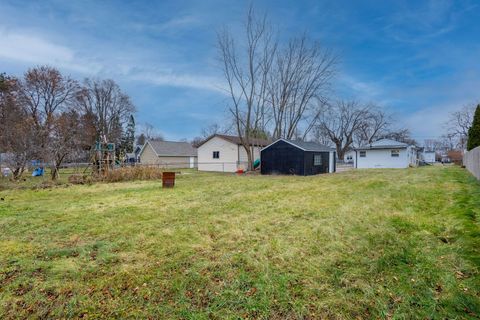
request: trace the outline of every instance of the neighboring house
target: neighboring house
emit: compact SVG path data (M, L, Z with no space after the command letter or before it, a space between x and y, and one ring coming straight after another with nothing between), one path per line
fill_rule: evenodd
M354 165L355 168L406 168L410 166L414 166L418 165L417 150L415 146L400 142L388 139L381 139L366 146L355 148Z
M168 168L193 168L196 166L197 158L197 151L190 143L186 142L163 141L157 140L147 140L139 153L140 163L148 165L159 165Z
M352 163L354 163L355 151L356 150L350 149L344 155L344 163L354 164Z
M323 173L331 173L335 172L336 164L336 154L335 149L321 144L312 142L296 141L284 139L280 139L261 150L261 174L278 174L313 175Z
M133 152L131 153L127 153L125 154L125 158L124 158L126 163L131 164L135 164L137 161L137 157L135 153Z
M198 147L198 170L203 171L234 172L240 169L245 170L248 168L248 158L244 147L241 143L240 138L237 136L224 135L220 134L216 134L203 141ZM253 153L253 159L256 160L260 158L260 149L266 146L271 142L263 139L250 139L251 144L250 147Z
M435 163L436 161L436 153L435 151L427 150L423 149L419 154L421 160L422 160L427 163Z

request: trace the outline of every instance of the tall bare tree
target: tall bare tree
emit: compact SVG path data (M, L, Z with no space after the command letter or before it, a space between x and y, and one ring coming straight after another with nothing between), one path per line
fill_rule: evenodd
M359 133L361 129L365 124L370 115L369 108L370 107L361 105L358 101L339 101L334 104L330 104L322 113L319 119L318 126L318 130L335 145L339 160L343 160L345 154L352 145L354 143L355 135Z
M36 155L45 161L50 161L51 159L48 149L49 138L52 130L55 117L58 113L62 112L75 105L79 87L78 83L70 77L62 75L57 69L47 66L41 66L30 69L25 73L24 78L20 85L20 100L23 107L28 116L32 121L33 126L36 133L35 151Z
M379 139L383 135L387 134L389 127L392 121L391 116L379 107L375 105L370 105L365 109L367 113L364 118L364 119L359 127L357 134L355 136L355 142L358 146L361 145L370 144L375 141Z
M55 117L52 121L52 130L49 141L49 151L52 160L51 167L51 176L52 180L56 180L59 175L59 170L66 157L81 148L82 142L82 126L80 113L72 109L55 116Z
M129 96L123 92L117 84L112 80L85 79L83 89L81 93L78 97L79 102L84 112L94 116L94 122L97 132L97 136L106 142L120 143L122 131L122 127L128 120L131 114L135 112L135 108Z
M147 122L145 122L141 127L141 132L144 136L146 140L159 140L163 141L165 139L164 138L155 127L151 124Z
M325 102L327 90L334 72L335 56L327 50L323 50L319 43L310 41L305 34L303 36L291 40L285 48L276 52L276 57L271 71L268 78L268 94L272 106L271 110L273 114L273 137L290 139L297 135L300 123L306 121L303 136L307 135L320 115L321 109L312 104L318 101Z
M253 169L253 151L251 147L252 136L254 132L265 131L268 120L267 115L268 102L267 95L268 76L272 66L277 44L273 37L273 32L265 16L257 17L252 5L248 12L245 28L245 45L238 46L232 34L226 29L218 33L217 40L220 58L224 75L227 83L227 89L231 99L229 110L233 117L237 133L248 157L249 169Z
M451 113L445 125L447 130L447 135L457 140L457 146L462 149L465 149L467 141L468 131L472 124L475 110L476 104L469 104L464 106L459 110Z
M32 156L35 133L33 129L33 122L19 102L19 94L20 90L19 83L17 79L0 74L0 152L6 153L1 160L8 165L12 172L14 179L18 179L23 173L26 167L28 161Z

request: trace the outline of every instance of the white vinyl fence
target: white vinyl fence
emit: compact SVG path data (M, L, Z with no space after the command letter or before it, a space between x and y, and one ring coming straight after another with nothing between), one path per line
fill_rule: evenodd
M477 147L469 151L464 153L463 163L467 169L469 171L478 179L480 179L480 147Z

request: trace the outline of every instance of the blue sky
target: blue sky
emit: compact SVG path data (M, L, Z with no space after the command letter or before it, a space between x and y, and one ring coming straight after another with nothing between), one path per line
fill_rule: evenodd
M0 0L0 71L20 76L29 67L42 64L52 65L80 80L85 77L112 78L131 96L138 110L136 117L139 123L150 122L168 139L192 138L200 134L201 128L215 122L222 122L226 116L225 108L228 98L222 93L223 79L219 67L215 45L216 31L226 24L233 30L239 30L250 2L236 1L21 1ZM443 133L442 125L449 113L467 104L480 100L480 3L475 1L277 1L253 1L258 11L267 11L271 20L278 28L283 39L305 31L339 55L340 62L334 84L334 96L381 104L395 115L398 125L408 127L418 140L437 137Z

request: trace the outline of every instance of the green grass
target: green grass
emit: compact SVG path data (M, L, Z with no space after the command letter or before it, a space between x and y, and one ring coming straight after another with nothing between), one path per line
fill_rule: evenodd
M480 227L480 184L463 169L456 167L427 167L418 169L354 171L339 174L308 177L273 176L239 176L219 174L195 173L179 175L175 189L162 189L159 180L78 186L62 186L46 189L9 189L1 191L0 212L0 318L146 318L221 319L254 318L277 319L315 318L466 319L480 317Z

